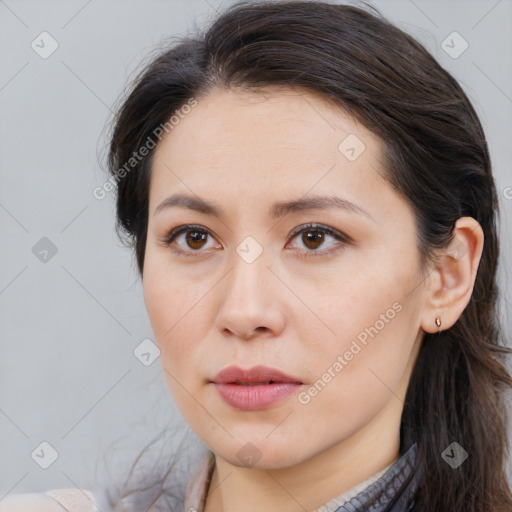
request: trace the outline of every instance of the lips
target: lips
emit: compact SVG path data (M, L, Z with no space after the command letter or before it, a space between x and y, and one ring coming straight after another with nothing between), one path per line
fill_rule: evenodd
M210 383L214 386L225 403L236 409L247 411L252 411L266 408L275 403L283 400L295 392L303 384L299 379L288 375L276 369L263 366L258 366L245 370L235 366L231 366L221 371Z
M276 369L259 365L246 370L235 366L231 366L224 369L211 381L218 384L260 385L275 383L288 383L303 384L300 380L294 377L288 375Z

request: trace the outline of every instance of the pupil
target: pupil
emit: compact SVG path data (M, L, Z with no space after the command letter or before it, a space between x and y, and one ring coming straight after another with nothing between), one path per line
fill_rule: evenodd
M187 243L192 244L191 247L196 248L198 248L193 245L198 243L200 248L202 242L206 239L206 234L199 231L190 231L187 236Z
M323 240L323 233L319 231L309 231L304 233L304 235L306 235L305 245L310 248L316 248L321 245L321 244ZM308 246L309 243L313 243L313 247Z

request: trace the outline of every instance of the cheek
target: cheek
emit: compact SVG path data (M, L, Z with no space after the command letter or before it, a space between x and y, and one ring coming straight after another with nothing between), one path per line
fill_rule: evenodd
M171 339L182 322L187 321L192 316L197 317L197 306L204 294L202 281L196 281L187 276L175 265L170 265L170 259L164 249L147 249L146 253L143 280L144 301L153 330L158 342L164 345Z
M199 397L199 393L201 384L197 378L197 370L205 365L200 359L204 355L199 348L199 340L203 339L207 328L208 317L201 299L205 292L199 293L197 285L191 284L187 286L178 279L171 279L168 273L165 277L149 272L144 276L144 295L148 314L156 343L160 350L160 362L163 374L170 392L176 404L186 419L193 422L196 415L201 413L196 408L196 401L190 398L195 396Z
M144 276L144 295L148 314L156 343L160 350L160 364L170 392L179 408L186 418L199 414L201 410L196 410L206 375L200 373L211 365L212 351L205 347L203 341L207 338L214 322L210 291L214 283L205 280L194 282L174 268L164 272L155 272L148 267L148 272Z
M310 364L311 379L299 398L300 416L306 425L312 417L323 417L322 426L315 425L315 434L328 439L335 432L334 436L348 437L362 428L388 403L393 407L401 407L402 401L394 396L400 395L401 383L406 372L414 342L414 333L409 320L410 312L405 304L400 311L389 312L389 323L376 322L374 312L387 312L387 301L377 301L373 303L366 303L367 313L351 320L363 326L347 327L344 332L341 328L349 323L344 319L335 326L337 335L334 343L320 344L309 353L307 359Z
M188 282L184 282L175 269L166 269L165 264L158 266L150 263L145 268L143 283L145 305L149 318L156 342L161 352L161 360L167 370L173 373L183 365L192 360L191 353L194 348L194 340L200 339L206 317L201 298L204 294L200 285Z
M324 344L320 357L317 350L313 352L315 374L315 386L319 389L317 401L317 406L324 411L333 411L338 406L350 411L360 410L363 416L371 413L392 397L392 389L396 393L406 372L417 336L416 307L415 302L406 299L398 292L390 296L384 294L384 290L380 290L382 295L376 294L371 300L367 297L364 301L353 297L351 301L346 303L346 308L351 311L352 316L343 316L334 326L337 335L333 344ZM338 417L334 413L333 422ZM364 410L360 405L365 404Z
M360 265L350 273L350 279L333 279L330 284L325 283L322 291L316 290L306 295L311 298L309 303L316 314L317 318L309 315L301 321L301 339L308 340L310 351L308 359L312 364L317 377L331 368L338 360L338 355L343 358L343 370L335 373L346 379L349 386L364 376L366 382L377 379L368 371L372 368L383 368L392 375L394 368L398 374L405 368L417 334L417 325L418 309L411 292L417 279L416 274L410 270L406 273L383 260L379 268ZM413 265L404 268L414 269Z

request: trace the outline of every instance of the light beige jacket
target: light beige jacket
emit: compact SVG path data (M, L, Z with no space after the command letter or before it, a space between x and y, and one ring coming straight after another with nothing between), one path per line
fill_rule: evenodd
M24 493L9 495L0 501L0 512L98 512L98 508L95 503L91 492L86 490L84 491L74 488L62 488L49 490L41 493Z

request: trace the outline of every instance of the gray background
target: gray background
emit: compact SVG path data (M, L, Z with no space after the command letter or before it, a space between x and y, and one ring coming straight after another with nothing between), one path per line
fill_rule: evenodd
M1 172L0 205L1 246L0 271L1 344L0 373L0 498L7 492L26 492L58 487L91 486L102 471L101 459L132 461L141 446L169 423L181 421L166 386L158 360L146 367L133 354L135 348L152 334L132 256L119 242L114 231L114 203L112 194L100 201L94 198L91 191L104 183L106 177L98 162L105 145L104 129L114 103L143 58L164 38L185 33L213 18L215 11L233 3L226 0L118 1L83 0L41 1L0 0L0 168ZM512 1L401 1L371 2L400 27L417 37L462 84L479 113L488 137L502 208L502 265L500 269L505 328L511 333L510 279L505 270L511 266L512 178L510 170L512 121ZM42 469L30 455L43 441L50 443L60 455L48 469ZM455 30L470 44L467 50L455 60L442 49L442 41ZM30 45L45 30L58 42L58 49L45 60ZM35 245L46 236L58 250L43 263L32 251Z

